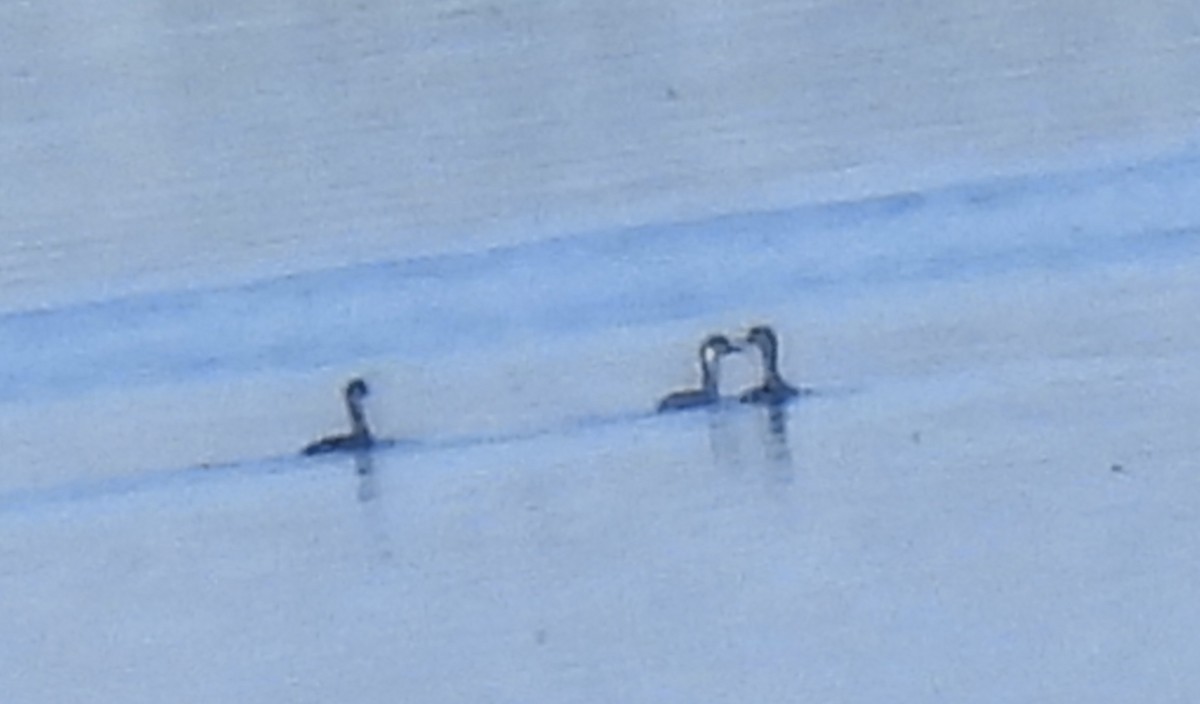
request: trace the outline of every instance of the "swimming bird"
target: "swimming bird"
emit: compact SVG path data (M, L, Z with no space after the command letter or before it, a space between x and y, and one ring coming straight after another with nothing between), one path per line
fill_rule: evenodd
M359 451L368 449L375 445L375 441L366 422L362 402L369 392L367 385L362 379L354 378L344 388L344 397L351 423L351 430L349 434L326 437L312 443L303 449L302 454L307 456L344 451Z
M749 330L744 339L745 344L756 346L760 350L762 367L762 383L758 386L744 391L739 397L740 402L767 405L780 405L800 395L800 391L785 381L778 370L778 356L779 342L774 332L769 326L755 326Z
M720 399L718 387L720 358L740 349L722 335L714 335L707 338L700 347L699 352L701 375L701 388L675 392L663 398L657 408L658 412L662 412L691 409L716 404Z

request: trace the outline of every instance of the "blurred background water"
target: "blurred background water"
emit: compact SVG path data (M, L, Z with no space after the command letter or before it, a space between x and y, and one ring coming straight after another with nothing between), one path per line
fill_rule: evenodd
M1192 78L1200 68L1200 16L1188 2L1013 2L986 8L934 1L917 8L889 8L871 0L729 3L670 1L652 5L442 0L418 3L263 0L232 7L207 1L176 5L145 0L80 7L59 1L6 3L0 9L0 159L8 166L0 184L0 308L22 309L195 284L226 284L328 267L490 247L555 236L905 192L1001 174L1025 173L1066 160L1096 162L1194 139L1200 93Z
M1000 7L813 2L564 4L255 2L236 7L139 1L114 5L12 2L0 6L0 277L0 691L19 701L532 701L1110 701L1194 699L1197 611L1193 597L1197 310L1197 11L1181 3L1010 3ZM780 330L785 375L815 393L778 414L731 404L710 413L653 416L660 395L695 382L696 346L705 334L764 322ZM398 446L369 456L300 460L296 450L345 423L338 390L351 374L369 379L372 426ZM756 360L738 355L723 370L730 393L755 382Z

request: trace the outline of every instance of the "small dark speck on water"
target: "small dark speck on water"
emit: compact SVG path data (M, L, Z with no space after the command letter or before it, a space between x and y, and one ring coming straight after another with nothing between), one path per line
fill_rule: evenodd
M1124 466L1118 463L1115 463L1110 466L1110 471L1117 473L1125 473L1125 469Z
M922 435L920 431L913 431L910 436L913 444L921 444L922 440Z
M546 629L537 629L534 634L534 638L537 645L544 645L547 641L547 633Z

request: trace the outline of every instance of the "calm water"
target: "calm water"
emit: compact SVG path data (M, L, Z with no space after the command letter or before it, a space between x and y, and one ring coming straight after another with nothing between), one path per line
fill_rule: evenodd
M923 7L921 14L860 3L655 4L564 12L556 4L379 6L326 3L170 8L147 2L87 8L15 2L0 8L0 75L13 98L0 102L0 155L15 166L0 193L0 447L0 690L16 701L863 701L1126 701L1196 699L1197 661L1195 424L1200 182L1196 150L1176 146L1195 123L1197 24L1167 3L1133 9L1014 3L988 10ZM695 347L703 335L760 322L779 328L786 375L815 393L780 416L734 405L712 413L652 416L660 395L695 382ZM351 374L371 381L370 420L397 448L367 457L301 461L294 451L344 424L337 390ZM729 391L754 382L755 360L738 356L724 370ZM1152 159L1119 156L1124 140L1176 143ZM1030 167L1067 152L1093 163L1075 169Z
M53 2L9 2L0 7L0 159L7 167L0 195L0 309L28 308L213 282L235 282L344 264L525 242L559 234L708 217L953 183L980 174L1024 172L1071 155L1094 161L1126 142L1176 143L1193 137L1200 101L1200 25L1190 4L1177 0L1138 3L1024 0L986 7L934 1L912 12L868 1L802 1L617 3L583 9L554 3L495 4L448 0L404 4L363 2L349 9L340 1L165 4L148 0L80 7Z

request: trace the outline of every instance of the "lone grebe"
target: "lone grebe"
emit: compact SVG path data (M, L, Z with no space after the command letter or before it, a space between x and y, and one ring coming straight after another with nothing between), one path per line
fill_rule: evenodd
M351 423L351 433L344 435L337 435L324 438L312 443L302 450L303 455L313 455L344 451L356 451L368 449L374 445L375 441L366 423L362 402L369 392L367 385L362 379L354 378L345 386L344 396Z
M661 400L657 408L658 412L682 410L712 405L719 401L719 365L721 357L736 352L739 348L734 345L723 335L714 335L707 338L700 347L699 354L701 373L701 388L672 393Z
M783 404L801 393L783 379L778 369L778 340L773 330L767 326L755 326L749 330L744 340L746 344L757 346L761 354L762 366L762 381L759 386L745 391L739 396L740 402L770 405Z

